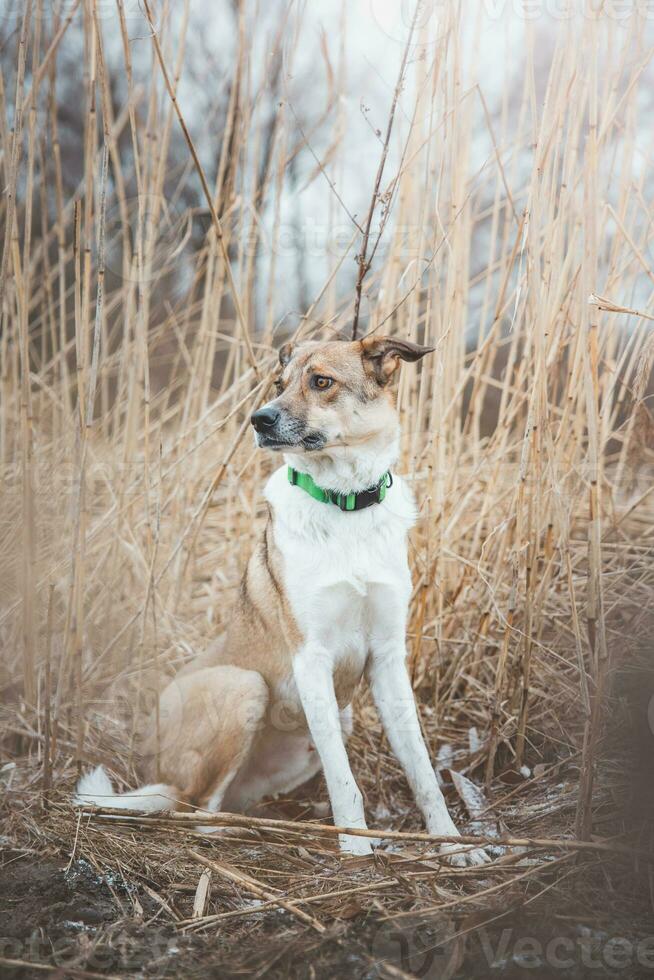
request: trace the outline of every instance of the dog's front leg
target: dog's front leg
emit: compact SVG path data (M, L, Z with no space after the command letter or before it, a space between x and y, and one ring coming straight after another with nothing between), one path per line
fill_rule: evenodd
M320 758L325 776L335 825L366 829L362 795L352 773L344 744L339 709L334 689L331 659L327 651L317 645L307 645L296 656L293 663L294 677L311 736ZM341 850L360 855L371 853L371 839L350 835L340 835Z
M398 639L394 642L379 643L370 656L367 668L368 678L379 714L390 744L404 771L417 803L423 813L428 833L436 835L455 836L459 833L449 813L421 733L414 696L406 668L404 643ZM482 849L469 849L463 853L460 846L447 844L442 847L443 852L450 854L452 864L484 863L489 859Z

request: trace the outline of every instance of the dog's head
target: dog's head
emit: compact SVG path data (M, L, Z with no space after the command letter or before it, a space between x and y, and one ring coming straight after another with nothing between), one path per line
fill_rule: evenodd
M364 444L388 431L393 437L397 428L397 418L389 385L401 361L416 361L434 349L395 338L371 336L355 342L310 342L284 345L279 352L280 370L275 382L277 396L252 414L251 420L259 447L288 452L314 452Z

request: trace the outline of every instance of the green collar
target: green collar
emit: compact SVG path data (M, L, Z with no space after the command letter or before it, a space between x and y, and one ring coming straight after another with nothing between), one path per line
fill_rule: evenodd
M334 504L344 511L358 511L383 501L387 491L393 484L392 474L388 470L373 487L358 492L340 493L336 491L324 489L318 486L309 474L300 472L289 466L288 471L288 480L292 485L300 487L313 498L321 502Z

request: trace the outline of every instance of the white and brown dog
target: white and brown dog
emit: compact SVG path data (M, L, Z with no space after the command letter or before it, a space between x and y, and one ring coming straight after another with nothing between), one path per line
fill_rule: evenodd
M402 479L390 472L399 454L399 421L389 384L401 360L417 361L432 349L392 338L373 336L357 342L309 342L282 347L276 397L251 415L258 446L284 454L285 464L269 478L265 491L270 517L247 567L229 626L217 644L181 671L160 696L158 745L152 728L145 750L153 774L165 781L116 796L102 767L81 778L76 801L153 812L184 806L243 812L265 796L292 791L323 768L336 826L366 828L362 795L350 768L345 743L351 728L351 700L365 673L389 741L404 770L430 834L457 835L423 741L406 666L405 630L411 586L405 538L416 517L413 496ZM480 863L488 859L483 850L447 845L445 849L456 863ZM341 835L341 849L358 855L371 852L371 840L361 836Z

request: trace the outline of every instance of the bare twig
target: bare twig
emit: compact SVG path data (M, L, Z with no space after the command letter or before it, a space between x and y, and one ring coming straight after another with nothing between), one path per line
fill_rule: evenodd
M423 0L417 0L408 36L405 46L391 105L382 151L376 175L370 204L366 220L363 229L363 238L359 254L357 258L359 267L355 291L355 297L351 336L353 340L357 340L362 290L364 280L370 268L371 261L368 256L368 245L372 223L378 202L381 183L388 153L395 115L398 101L404 85L407 64L415 29Z

